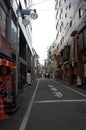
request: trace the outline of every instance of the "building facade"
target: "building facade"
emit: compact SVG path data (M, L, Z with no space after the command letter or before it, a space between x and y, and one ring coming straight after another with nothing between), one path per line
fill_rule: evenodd
M57 62L55 56L55 52L57 49L56 50L57 46L56 40L55 39L49 47L47 53L48 51L47 55L47 59L45 61L45 72L49 74L49 77L54 79L55 78L57 77Z
M34 54L33 59L33 71L34 73L33 78L38 78L39 74L39 57L37 53L33 47L33 56Z
M84 0L76 0L78 1L72 0L56 0L55 11L56 9L56 27L57 33L56 37L57 45L57 50L55 53L55 55L57 63L57 78L63 80L64 80L71 84L85 84L86 86L86 7L82 8L82 3L85 2L86 4L86 1Z
M30 6L28 0L23 0L25 1L19 0L3 0L1 1L0 2L0 81L4 80L3 81L5 82L4 85L1 85L0 88L3 88L4 86L4 91L6 91L10 90L10 88L12 85L17 94L18 92L18 90L22 88L26 83L27 82L26 79L27 79L26 77L28 72L31 72L32 58L33 54L32 47L32 37L31 32L32 34L32 28L31 23L27 26L23 25L23 19L26 18L30 20L30 17L28 16L21 16L20 11L21 10L25 9ZM12 82L13 85L9 84L9 82ZM7 80L6 82L4 81Z

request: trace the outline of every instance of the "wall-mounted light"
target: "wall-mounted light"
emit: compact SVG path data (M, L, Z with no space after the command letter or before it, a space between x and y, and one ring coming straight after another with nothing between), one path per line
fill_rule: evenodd
M27 18L23 18L25 19L22 19L22 22L24 26L26 26L30 24L30 22Z
M72 19L72 16L69 18Z
M23 19L22 18L22 23L26 26L30 24L30 20L25 17L26 16L28 15L29 16L34 20L38 18L38 14L36 13L36 9L32 10L33 9L27 9L29 8L22 10L20 10L20 13Z
M31 14L30 12L30 17L34 20L38 18L38 13L37 15L36 10L35 8ZM31 9L31 11L32 11L32 10Z
M29 16L33 19L37 19L38 18L38 14L36 13L36 9L32 10L33 9L23 9L25 10L20 10L20 14L23 16L27 15L31 15Z

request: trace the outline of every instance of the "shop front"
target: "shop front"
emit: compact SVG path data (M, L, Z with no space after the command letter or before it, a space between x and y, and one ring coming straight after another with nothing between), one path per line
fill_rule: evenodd
M0 95L2 96L6 112L10 111L9 112L12 110L12 112L14 107L15 109L16 105L15 90L15 84L14 86L15 82L15 68L16 70L15 63L15 59L14 57L13 59L13 54L15 58L15 53L14 55L13 52L14 54L12 46L5 40L7 39L4 39L1 35L0 37Z
M79 55L78 60L78 72L80 79L81 77L81 81L82 85L85 85L86 87L86 25L78 34L78 57Z

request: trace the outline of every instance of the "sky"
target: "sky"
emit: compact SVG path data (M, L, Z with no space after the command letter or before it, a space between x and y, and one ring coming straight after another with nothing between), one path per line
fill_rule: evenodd
M42 64L44 64L44 62L47 57L47 52L50 45L52 44L56 37L55 21L55 0L33 0L33 1L32 5L33 4L32 8L36 9L38 15L38 19L34 20L32 20L32 45L36 51L39 57L39 62Z

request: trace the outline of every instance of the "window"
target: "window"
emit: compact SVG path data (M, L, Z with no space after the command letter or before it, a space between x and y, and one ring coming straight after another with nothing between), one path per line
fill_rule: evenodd
M65 15L65 19L67 16L67 12Z
M26 5L26 2L27 4L26 0L24 0Z
M64 37L62 37L62 42L64 42Z
M70 10L71 8L71 3L70 1L69 8Z
M63 7L61 10L61 13L63 13Z
M86 46L86 28L82 30L83 31L79 33L79 45L81 49L85 48Z
M83 48L83 35L82 31L79 35L79 47L82 48Z
M60 41L60 47L62 44L62 38Z
M70 28L72 25L72 19L70 22Z
M84 30L84 45L86 48L86 27Z
M58 43L57 50L59 49L59 45Z
M62 31L63 27L63 21L62 24L60 26L60 33Z
M56 36L56 39L58 39L59 35L59 31Z
M0 27L2 31L2 35L4 36L5 35L6 27L6 14L4 10L0 4L0 10L2 18L0 21Z
M14 45L15 45L16 41L17 33L17 28L12 19L11 21L11 35L10 33L11 37L11 40Z
M70 54L69 47L68 45L66 48L66 58L68 59Z
M86 62L84 65L84 77L86 77Z
M60 41L60 47L62 45L64 41L64 37L62 37L62 39Z
M59 11L57 9L56 18L57 20L58 13Z
M57 30L58 28L58 23L57 21L56 28Z
M79 12L79 18L81 18L85 11L86 10L82 10L80 7Z
M66 0L64 0L64 3L66 3Z

